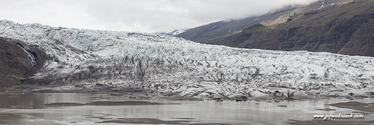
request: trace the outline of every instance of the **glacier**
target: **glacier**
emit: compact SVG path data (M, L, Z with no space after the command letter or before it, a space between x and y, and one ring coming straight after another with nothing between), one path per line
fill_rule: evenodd
M259 99L292 99L338 97L369 97L373 94L374 72L373 57L352 56L320 52L297 51L293 52L252 49L234 48L216 45L206 45L171 36L154 34L126 32L55 27L39 24L20 24L6 20L0 20L0 37L22 41L25 46L36 46L45 52L48 57L41 69L26 80L25 83L37 85L32 91L50 91L63 92L67 91L86 92L104 91L113 92L136 91L144 93L150 93L160 97L191 97L203 99L232 99L236 100Z
M186 29L178 29L174 30L170 32L157 32L153 34L163 35L166 35L175 36L184 32L188 30Z

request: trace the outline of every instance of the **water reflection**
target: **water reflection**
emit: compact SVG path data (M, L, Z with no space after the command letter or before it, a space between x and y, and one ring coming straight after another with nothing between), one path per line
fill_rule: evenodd
M69 93L10 93L8 94L0 94L0 100L2 100L0 104L0 108L27 108L25 109L34 108L43 108L43 105L48 103L65 102L85 103L90 102L94 99L90 98L91 95L87 94Z
M70 93L22 93L4 94L0 94L0 124L9 124L18 123L23 124L27 123L44 124L104 124L127 123L139 124L140 121L144 124L177 124L217 123L224 124L265 124L269 125L276 124L287 124L287 119L306 120L312 120L314 114L325 114L343 112L343 113L355 111L350 109L337 108L326 104L351 101L344 99L310 100L304 101L282 101L278 102L270 101L249 101L243 102L225 101L221 102L209 101L173 101L145 100L148 102L133 102L134 100L125 95L117 96L113 96L106 94L92 94ZM98 101L107 101L105 104L115 101L122 101L120 105L93 105ZM65 105L47 105L45 104L62 104L72 103L80 105L69 106ZM370 112L365 118L365 120L373 120L373 116ZM360 102L374 102L372 99L361 99ZM336 109L334 110L317 110L319 109Z

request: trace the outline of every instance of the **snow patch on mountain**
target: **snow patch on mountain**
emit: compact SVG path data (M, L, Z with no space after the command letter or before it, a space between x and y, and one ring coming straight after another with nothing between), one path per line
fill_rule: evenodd
M28 45L35 45L44 50L51 59L47 61L42 69L27 80L33 84L59 85L87 91L104 88L119 92L129 89L139 89L146 92L155 93L161 96L171 96L176 95L186 97L209 98L228 98L235 99L260 98L316 98L322 96L330 96L332 91L337 96L344 96L348 93L364 94L372 91L374 83L374 58L370 57L340 55L322 52L316 53L304 51L291 52L234 48L222 46L201 44L175 37L164 35L123 32L52 27L39 24L18 24L11 21L0 20L0 36L24 41ZM58 88L50 88L58 92Z

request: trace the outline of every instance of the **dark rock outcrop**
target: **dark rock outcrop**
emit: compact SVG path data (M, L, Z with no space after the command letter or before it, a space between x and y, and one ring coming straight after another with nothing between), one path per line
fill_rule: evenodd
M0 86L10 86L16 84L22 83L28 77L34 74L43 67L45 60L48 59L47 56L44 51L38 48L38 46L28 46L24 43L21 41L10 39L4 38L0 38Z
M0 38L0 45L1 43L0 50L0 85L8 85L16 83L21 83L20 79L21 80L25 78L25 74L33 69L33 64L29 61L28 56L22 48L18 45L16 43L10 42L3 38Z

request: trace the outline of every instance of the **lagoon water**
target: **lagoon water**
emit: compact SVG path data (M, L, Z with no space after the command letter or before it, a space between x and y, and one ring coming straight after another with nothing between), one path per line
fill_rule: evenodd
M128 124L189 124L195 125L212 124L223 125L227 124L240 125L280 125L292 123L290 119L304 121L313 120L313 115L321 115L333 113L347 113L358 112L351 109L339 108L327 105L326 104L353 101L346 99L325 99L315 100L275 101L247 101L243 102L227 101L217 102L213 100L203 101L175 101L156 99L139 100L126 95L95 94L81 93L0 93L0 124L48 125L105 125ZM369 121L374 119L374 114L363 112L366 119L356 119L359 120ZM374 99L361 99L355 101L366 102L374 102ZM91 103L93 102L105 102L105 104ZM119 104L115 102L123 102Z

